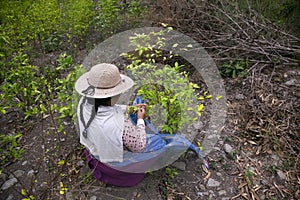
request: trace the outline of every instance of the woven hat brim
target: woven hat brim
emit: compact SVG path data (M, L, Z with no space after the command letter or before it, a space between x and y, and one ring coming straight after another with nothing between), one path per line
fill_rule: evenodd
M78 78L78 79L75 84L75 90L81 95L92 98L106 98L110 97L115 96L122 93L131 88L134 84L133 80L129 77L125 75L121 74L120 73L121 79L121 80L119 83L119 84L112 88L106 89L95 88L94 94L92 95L88 94L84 94L83 91L87 89L90 85L88 82L87 77L88 79L88 71Z

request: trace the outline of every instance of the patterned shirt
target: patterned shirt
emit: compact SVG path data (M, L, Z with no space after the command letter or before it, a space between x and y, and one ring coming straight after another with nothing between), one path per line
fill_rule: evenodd
M123 141L123 145L129 150L133 152L141 152L145 149L146 145L146 137L145 124L143 119L138 119L137 124L137 126L134 126L129 118L125 118L124 122L123 137L122 136Z

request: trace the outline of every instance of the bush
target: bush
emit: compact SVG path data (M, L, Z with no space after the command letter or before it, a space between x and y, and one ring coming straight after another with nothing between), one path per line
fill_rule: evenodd
M159 125L160 131L168 133L174 133L184 126L182 125L187 125L197 119L193 113L199 116L203 108L202 104L198 106L193 106L195 102L194 101L195 89L200 87L196 84L189 82L188 73L180 71L182 66L177 62L175 62L174 66L166 65L159 67L156 63L162 60L171 60L174 56L170 51L168 55L163 54L161 48L165 45L163 36L168 29L166 29L159 32L152 32L148 35L142 34L137 34L130 38L131 43L135 48L135 52L122 54L125 58L131 62L127 67L134 77L136 77L135 81L137 84L138 90L137 95L140 95L147 100L147 111L149 116L151 116L151 120L155 125ZM155 44L151 44L150 41L156 41Z

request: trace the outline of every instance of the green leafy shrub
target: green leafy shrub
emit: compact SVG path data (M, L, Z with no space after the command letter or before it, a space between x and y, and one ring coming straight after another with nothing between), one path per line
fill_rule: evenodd
M147 100L147 111L149 116L151 116L151 121L158 126L162 132L173 133L179 130L182 126L190 123L197 119L195 116L200 116L203 106L191 106L196 102L192 101L195 94L195 89L200 87L196 84L189 82L188 75L185 71L180 71L182 66L175 62L174 66L166 65L161 66L154 64L160 60L170 60L175 56L171 53L166 56L161 49L165 45L163 36L169 29L165 29L158 32L152 32L147 35L143 34L137 34L130 38L131 43L135 48L135 52L123 54L122 55L132 63L126 67L136 79L135 82L137 83L138 89L137 95L140 95ZM155 43L154 44L150 43L154 39Z
M13 107L19 108L24 112L36 112L33 106L39 99L42 94L39 87L39 81L36 81L37 75L38 70L36 66L29 65L27 55L23 54L20 52L13 57L11 62L9 62L9 70L6 75L4 79L4 83L1 84L0 89L1 93L0 95L2 100L1 109L2 113L5 113L5 110Z
M61 132L64 130L60 119L67 117L73 117L73 90L77 75L81 68L81 66L73 64L71 56L68 56L64 53L60 55L57 61L58 65L49 67L41 68L28 64L28 56L20 52L12 58L12 60L9 64L9 70L5 77L3 82L0 86L0 94L1 98L0 111L5 115L9 109L19 110L17 111L25 120L31 117L42 117L48 115L54 116L56 120L55 124L57 132ZM18 159L22 150L17 150L17 139L22 135L12 133L0 134L0 151L4 152L5 157L9 158L13 157ZM8 162L8 160L3 160L4 162Z
M1 164L4 164L10 160L18 160L21 158L24 151L24 149L19 147L18 148L17 140L23 135L20 133L16 133L18 134L6 135L1 134L0 137L0 150L1 160Z
M0 1L0 18L1 22L0 31L0 53L8 56L12 53L22 49L31 51L31 47L44 53L60 50L63 46L65 50L74 47L86 40L90 30L95 32L102 37L112 34L119 30L125 24L127 28L134 24L141 17L142 9L138 1L134 0L127 3L123 3L116 0L103 0L99 1L87 0L63 0L59 1L53 0L25 0L21 1L15 0L9 1Z
M47 39L52 32L59 30L60 26L60 10L57 1L54 0L40 1L27 0L23 1L11 0L13 1L1 1L0 5L1 9L1 19L2 25L1 32L2 38L5 38L6 46L6 50L14 51L17 49L27 47L29 41L34 41L41 44L43 39Z
M223 75L225 77L239 78L243 78L247 76L248 62L243 60L234 60L236 61L231 61L222 65L221 68L221 75Z
M102 36L110 35L114 33L119 30L122 26L126 26L127 27L135 24L136 20L139 20L144 9L142 9L139 3L140 2L136 0L132 0L128 2L125 2L117 0L100 0L102 1L98 1L98 5L96 6L97 10L96 15L94 21L96 28L98 28L102 34L105 34Z

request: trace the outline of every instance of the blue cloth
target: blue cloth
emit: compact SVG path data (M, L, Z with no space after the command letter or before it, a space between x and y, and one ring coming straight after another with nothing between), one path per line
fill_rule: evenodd
M116 169L125 171L138 173L151 170L149 171L155 170L161 168L161 164L171 164L167 162L175 161L178 157L188 149L194 151L199 157L202 161L204 166L208 169L208 165L199 148L193 144L184 137L180 135L176 134L160 134L158 130L147 120L145 120L146 130L146 147L144 151L140 153L136 153L128 151L124 153L123 158L123 162L112 162L107 164ZM129 116L131 119L133 124L137 124L137 118L136 114L130 114ZM138 96L134 101L133 105L137 104L144 103L141 97Z

